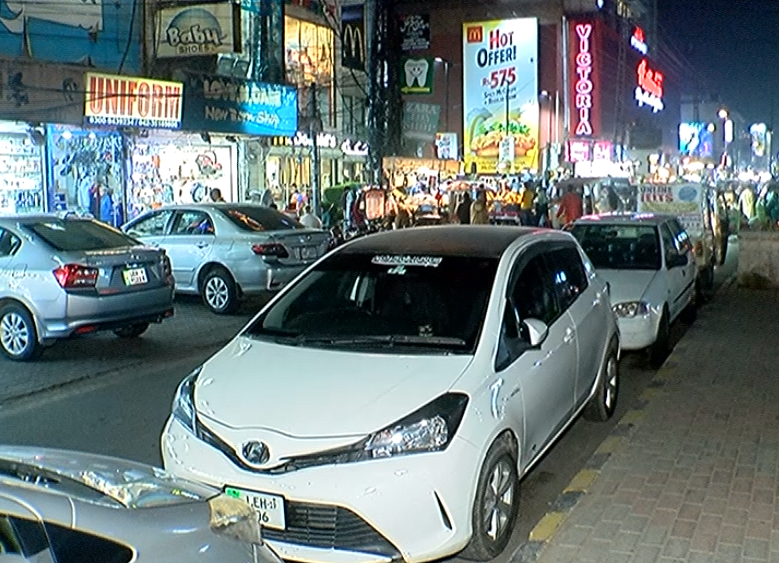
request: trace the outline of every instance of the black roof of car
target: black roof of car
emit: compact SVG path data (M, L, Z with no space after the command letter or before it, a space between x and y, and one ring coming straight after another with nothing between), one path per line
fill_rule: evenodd
M440 226L418 227L377 233L357 239L343 248L341 252L352 253L400 254L419 255L427 254L486 258L499 258L509 246L519 238L541 230L536 228L483 225L448 225Z

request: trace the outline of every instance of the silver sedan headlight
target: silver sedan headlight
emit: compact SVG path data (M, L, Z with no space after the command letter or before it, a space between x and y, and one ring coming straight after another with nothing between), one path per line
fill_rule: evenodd
M650 309L649 305L644 302L636 301L638 302L626 302L614 304L612 308L614 312L618 317L625 318L632 318L638 316L643 316L648 314Z

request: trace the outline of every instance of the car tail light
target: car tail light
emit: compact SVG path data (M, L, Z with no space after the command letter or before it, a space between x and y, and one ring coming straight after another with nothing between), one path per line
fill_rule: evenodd
M276 243L268 243L264 244L256 244L252 245L252 252L257 255L264 256L281 258L285 258L289 256L287 249L282 244Z
M163 268L163 275L166 280L170 280L173 276L172 271L172 267L171 262L167 254L163 254L161 259Z
M96 287L99 269L76 264L66 264L53 270L53 274L62 288L67 289L92 288Z

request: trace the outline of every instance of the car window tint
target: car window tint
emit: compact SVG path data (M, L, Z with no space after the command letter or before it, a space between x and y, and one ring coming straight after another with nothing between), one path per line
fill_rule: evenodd
M30 557L48 549L49 544L45 530L40 521L30 519L15 517L8 517L8 524L15 534L19 547L21 547L21 551L26 557ZM0 529L4 526L0 523Z
M209 215L202 211L192 210L178 212L173 224L170 234L179 235L203 235L214 234L214 228L213 223Z
M674 253L678 253L678 250L675 239L667 225L664 224L660 226L660 235L662 239L663 243L664 252L668 255L669 251Z
M552 251L547 254L556 293L562 309L566 309L586 290L588 283L586 273L581 258L577 249L573 247L564 247Z
M0 228L0 257L11 256L16 252L21 245L21 240L11 232L5 229Z
M556 320L560 313L558 304L555 297L554 289L551 284L550 277L543 255L539 254L528 262L518 276L511 294L513 303L519 316L520 321L531 318L540 320L547 324L551 324Z
M133 559L133 551L128 547L111 540L87 533L81 530L76 530L46 522L45 525L54 558L57 563L127 563Z
M287 230L304 229L305 227L296 220L289 217L273 209L259 206L230 206L219 209L232 223L242 230L252 232L257 232Z
M604 269L659 270L661 263L661 258L657 230L653 225L635 224L578 223L569 231L579 242L595 268Z
M6 514L0 513L0 553L19 554L23 554L21 541L11 523L11 518Z
M82 251L101 250L138 245L136 240L116 229L105 224L93 220L53 219L43 220L25 224L26 228L35 233L38 237L57 250L66 251Z
M163 236L165 233L165 227L172 213L171 211L159 211L138 220L130 225L126 230L130 235L139 237L154 236Z

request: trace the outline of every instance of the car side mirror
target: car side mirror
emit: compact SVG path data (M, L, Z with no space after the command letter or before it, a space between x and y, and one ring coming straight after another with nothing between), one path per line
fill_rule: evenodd
M540 346L544 342L548 335L549 331L548 325L539 319L529 318L522 321L522 325L525 330L527 340L530 346L535 348Z
M682 254L674 253L670 253L667 259L668 266L670 270L670 268L686 266L689 262L689 257L688 253Z

